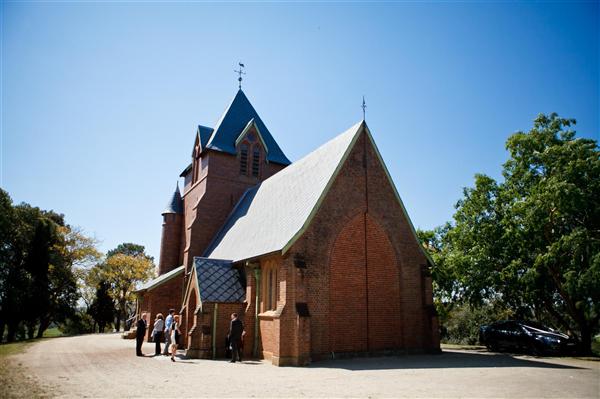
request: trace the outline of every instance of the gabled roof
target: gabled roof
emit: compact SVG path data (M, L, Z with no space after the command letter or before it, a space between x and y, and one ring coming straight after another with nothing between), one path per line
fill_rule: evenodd
M306 156L257 185L246 191L223 226L205 252L206 257L230 259L235 262L250 259L266 254L279 251L285 253L304 232L315 215L348 156L361 132L365 131L367 137L370 141L407 220L419 248L430 263L435 264L427 252L420 244L413 225L386 166L366 124L363 120Z
M320 201L324 196L355 141L365 125L362 121L308 155L277 173L260 184L246 191L221 230L217 235L205 253L206 257L231 259L237 261L276 251L282 250L299 235L317 209Z
M135 291L138 292L146 290L150 290L162 284L183 273L184 269L184 266L180 266L154 279L147 282L140 287L140 288Z
M206 145L206 148L236 155L235 142L243 130L253 118L268 149L267 157L267 161L287 165L291 164L289 160L282 151L241 89L240 89L229 106L225 111L216 125Z
M200 298L201 302L243 302L245 299L245 282L239 271L233 268L231 261L216 259L211 259L199 257L194 257L194 263Z
M183 203L182 199L178 185L177 184L176 189L162 214L167 214L171 213L178 214L183 214Z
M203 150L206 146L213 132L212 128L201 125L198 125L198 134L200 138L200 145Z

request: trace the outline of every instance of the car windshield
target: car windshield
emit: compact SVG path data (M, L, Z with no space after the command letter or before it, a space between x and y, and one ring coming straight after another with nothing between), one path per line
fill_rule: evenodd
M524 328L530 331L535 330L540 330L552 332L555 331L552 329L535 322L525 322L521 324Z

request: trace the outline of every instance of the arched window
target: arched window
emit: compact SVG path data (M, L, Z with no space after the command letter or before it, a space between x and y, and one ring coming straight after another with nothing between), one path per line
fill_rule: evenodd
M260 169L260 147L256 145L255 145L253 149L252 168L252 176L255 177L259 177Z
M277 308L278 292L278 277L277 264L269 261L265 266L265 269L263 269L264 277L262 284L262 290L263 294L262 303L262 311L274 310Z
M248 174L247 169L248 171L248 145L244 143L242 143L240 147L240 174L246 175Z

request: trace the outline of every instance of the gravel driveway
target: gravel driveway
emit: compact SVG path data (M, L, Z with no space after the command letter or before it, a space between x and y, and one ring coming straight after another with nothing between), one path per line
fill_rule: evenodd
M147 398L188 397L379 397L542 398L600 398L600 362L571 359L541 359L525 356L512 356L473 351L446 350L442 355L410 355L398 357L368 358L319 362L304 368L278 368L264 362L254 361L232 364L222 360L216 361L192 359L172 363L168 357L135 357L135 341L122 339L116 334L98 334L74 337L49 339L35 344L14 360L23 364L47 389L50 396L65 397L143 397ZM153 344L144 344L145 353L153 353Z

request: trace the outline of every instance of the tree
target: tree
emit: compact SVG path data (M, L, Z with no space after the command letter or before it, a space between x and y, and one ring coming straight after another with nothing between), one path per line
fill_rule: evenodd
M121 254L136 257L142 257L147 259L153 262L153 257L149 256L145 253L145 247L142 245L131 243L123 243L116 246L118 247L107 252L107 258L117 254Z
M41 337L51 322L63 322L74 313L79 295L77 291L75 272L74 268L99 255L94 246L95 241L86 237L77 229L65 224L63 215L50 211L45 211L24 203L13 206L8 193L0 189L0 199L2 232L0 232L0 285L2 289L0 295L0 328L8 327L7 340L13 341L18 330L25 327L28 338Z
M516 317L532 318L551 323L575 334L582 344L583 352L590 353L593 333L599 330L600 308L600 154L596 141L575 137L575 132L569 129L576 121L552 115L538 115L530 132L518 132L509 138L506 145L510 156L503 169L504 181L499 183L486 175L476 175L474 187L465 189L463 198L457 203L454 224L438 237L439 251L431 251L437 263L434 277L444 293L456 301L467 302L474 306L500 300ZM447 276L454 279L454 285L448 283Z
M121 320L126 320L128 304L134 301L133 294L137 284L154 277L154 272L155 266L151 257L145 255L143 246L132 244L121 244L115 250L109 251L109 255L103 264L101 278L107 282L110 286L110 294L117 306L116 329L119 331Z
M113 300L109 293L110 287L109 283L106 281L101 281L97 286L95 297L88 310L88 314L90 314L94 320L94 322L98 324L98 332L103 333L107 324L110 324L114 319L116 311Z
M18 219L10 197L6 191L0 189L0 342L4 334L7 324L9 328L8 339L13 340L18 322L13 321L18 318L16 313L17 305L20 301L21 294L25 292L25 279L18 267L20 262L17 241L17 229Z

